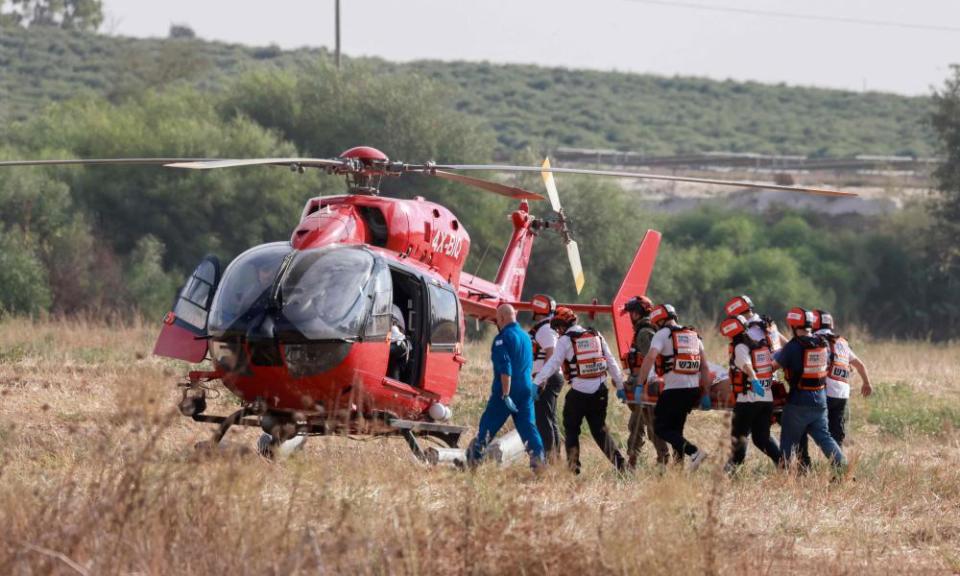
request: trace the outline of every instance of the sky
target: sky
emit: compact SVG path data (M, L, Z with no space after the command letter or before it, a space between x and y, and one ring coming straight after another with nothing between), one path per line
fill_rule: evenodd
M341 0L342 51L349 56L376 56L395 61L426 59L483 61L714 78L837 88L859 91L874 90L913 95L928 94L945 81L951 63L960 63L960 0L568 0ZM105 0L106 21L102 31L123 36L164 37L173 23L189 25L200 38L253 45L276 44L284 48L334 46L334 0Z

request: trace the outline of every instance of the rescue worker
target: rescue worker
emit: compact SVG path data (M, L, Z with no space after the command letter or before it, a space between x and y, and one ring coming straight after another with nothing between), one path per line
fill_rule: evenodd
M559 455L561 435L557 420L556 409L557 399L563 386L563 376L558 372L549 377L543 386L535 389L536 395L534 405L537 428L542 439L546 456L550 460ZM537 295L532 298L533 316L534 323L529 332L533 349L533 368L532 375L535 379L545 363L553 354L558 338L557 332L551 327L550 322L556 310L556 302L552 297L545 295Z
M793 332L793 338L779 351L774 355L775 366L783 369L790 389L781 419L781 437L782 465L789 465L805 433L810 435L835 467L844 468L846 461L841 449L830 435L827 422L826 383L829 365L829 343L825 338L813 334L814 313L796 306L787 313L786 322Z
M636 467L638 458L645 441L645 433L654 446L657 456L657 462L662 465L667 464L669 459L669 446L654 433L654 405L657 397L649 394L650 387L637 387L637 378L642 364L656 330L649 320L649 315L654 306L652 301L645 296L636 296L625 303L624 311L629 313L634 329L633 341L627 357L627 368L631 372L625 384L627 400L631 414L628 425L629 435L627 446L628 465L631 469Z
M740 315L746 319L748 327L757 326L766 333L767 342L774 353L789 341L781 334L775 322L771 317L759 315L754 309L754 305L751 299L745 295L740 295L732 298L727 302L724 309L729 319Z
M512 416L515 427L524 443L530 457L531 467L536 468L545 460L542 441L535 425L533 401L534 391L530 376L532 367L532 348L529 337L523 332L516 320L516 311L510 304L503 304L497 308L496 322L500 331L494 339L491 352L494 376L490 397L479 423L477 436L468 452L468 462L473 466L483 458L486 447L501 428L508 418Z
M552 356L546 362L534 380L534 384L540 386L563 366L571 388L565 396L563 419L568 465L575 473L580 474L579 437L582 423L585 418L594 440L618 471L624 471L626 462L609 433L605 422L608 404L607 377L612 377L618 391L618 397L625 399L622 376L616 359L611 353L603 336L591 328L584 328L577 323L577 317L571 309L562 306L557 308L551 323L560 336Z
M647 385L651 368L656 368L656 374L663 379L663 387L654 409L654 426L656 435L673 447L674 455L678 462L682 462L684 455L691 457L690 464L691 471L697 469L706 457L706 453L684 437L684 429L687 417L694 407L699 405L703 395L709 398L710 375L701 339L694 328L679 325L677 313L671 304L663 304L654 308L650 315L650 322L658 329L651 342L648 354L644 359L638 377L638 385Z
M767 338L767 333L756 324L748 326L747 319L739 315L723 321L720 326L720 333L731 340L729 352L729 376L732 389L736 396L731 427L732 450L730 458L725 466L726 472L731 473L744 461L747 451L747 436L751 436L755 446L762 451L777 465L782 457L779 446L770 436L771 421L773 414L773 396L771 388L774 373L772 353Z
M395 380L401 380L404 371L409 361L410 353L410 343L406 336L405 329L405 322L400 308L396 305L392 305L391 316L391 326L388 338L390 346L388 365L388 375Z
M869 375L866 367L853 351L846 339L834 333L834 321L831 313L821 310L814 310L814 333L827 339L830 347L830 364L827 377L826 393L828 429L831 436L842 449L843 443L846 436L846 426L849 419L848 401L850 396L850 385L851 367L857 371L862 381L860 392L863 397L869 397L872 392ZM808 464L807 437L803 436L800 448L801 460Z

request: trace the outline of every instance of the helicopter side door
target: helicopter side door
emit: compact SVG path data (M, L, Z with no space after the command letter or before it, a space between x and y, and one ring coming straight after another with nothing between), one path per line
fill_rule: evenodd
M179 291L172 310L165 316L164 323L155 345L154 355L183 360L193 363L200 363L207 354L207 324L210 307L221 276L220 260L211 255L203 259Z
M456 392L460 369L465 362L461 354L462 340L461 311L458 297L454 289L447 284L436 280L428 280L427 285L428 307L427 354L423 389L439 396L442 402L449 402Z

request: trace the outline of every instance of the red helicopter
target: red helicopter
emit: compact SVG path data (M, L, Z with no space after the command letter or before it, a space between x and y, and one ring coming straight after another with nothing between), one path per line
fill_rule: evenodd
M466 428L447 423L464 358L465 316L491 321L499 304L510 303L522 311L533 309L521 297L534 239L543 230L556 230L565 242L578 294L584 284L577 243L572 239L552 175L559 172L787 190L834 196L855 195L836 190L629 172L529 166L411 164L392 161L375 147L351 147L336 159L280 158L224 160L155 158L149 159L60 160L0 162L0 166L67 164L150 164L197 170L265 165L286 166L300 172L312 167L347 177L348 195L309 198L290 240L259 245L241 253L223 271L217 257L207 256L187 279L164 323L154 349L156 355L197 363L210 356L213 369L190 371L183 387L179 410L196 421L219 425L212 441L217 444L234 424L263 428L274 447L296 436L339 434L403 435L418 458L425 458L416 437L432 436L455 448ZM411 200L380 196L381 179L408 174L442 178L521 201L511 216L513 232L493 281L462 271L470 249L470 235L451 210L418 196ZM625 359L633 332L627 314L616 314L630 297L645 294L659 246L660 233L648 230L611 304L565 304L577 312L612 314L618 348ZM544 196L518 187L461 174L473 170L542 173L554 216L540 219L530 213L529 202ZM232 415L206 414L208 383L219 379L243 403Z

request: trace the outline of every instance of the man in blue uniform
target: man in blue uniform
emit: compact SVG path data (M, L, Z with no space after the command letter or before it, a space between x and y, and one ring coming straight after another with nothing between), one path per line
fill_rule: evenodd
M468 461L474 464L480 461L487 446L509 417L513 417L514 424L530 455L532 467L537 468L544 460L544 447L535 422L533 385L531 379L533 359L531 340L516 321L516 310L507 303L497 308L497 323L500 331L493 341L491 356L494 375L491 394L479 424L477 436L468 453Z
M846 463L844 455L834 439L830 435L828 428L826 387L830 355L829 344L823 337L811 334L814 317L813 312L800 308L793 308L788 312L787 323L795 335L774 357L774 366L783 368L790 387L787 403L782 413L780 446L785 465L789 465L803 436L808 433L835 467L842 469Z

